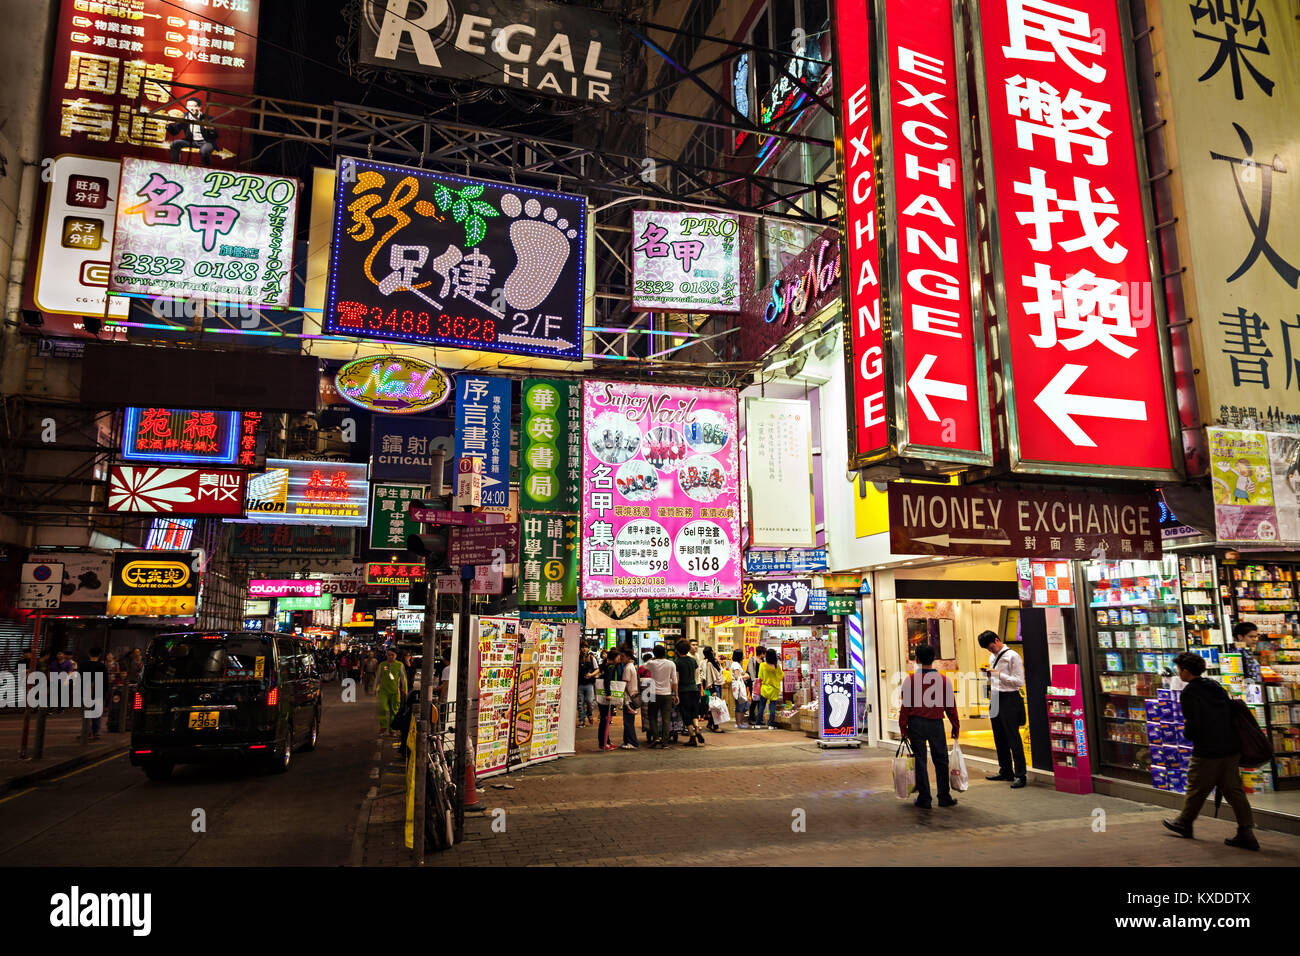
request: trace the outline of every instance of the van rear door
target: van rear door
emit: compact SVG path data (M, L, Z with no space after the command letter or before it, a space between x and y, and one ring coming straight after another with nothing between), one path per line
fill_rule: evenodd
M275 730L275 717L264 704L276 671L276 657L272 638L255 634L189 632L160 636L150 645L140 686L144 701L143 725L136 726L146 733L165 733L177 743L210 744L238 743L260 738Z

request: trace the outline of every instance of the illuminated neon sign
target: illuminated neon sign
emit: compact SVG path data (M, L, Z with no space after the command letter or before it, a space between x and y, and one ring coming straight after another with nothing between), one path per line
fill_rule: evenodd
M335 384L340 394L351 403L372 411L393 414L407 414L429 410L442 404L450 394L450 380L439 368L415 358L383 355L355 360L343 366L336 375Z

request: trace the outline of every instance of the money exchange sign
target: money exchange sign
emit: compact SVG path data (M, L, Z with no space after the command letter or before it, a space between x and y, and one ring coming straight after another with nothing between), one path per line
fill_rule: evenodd
M698 597L739 598L741 578L737 441L737 396L734 390L593 381L583 382L583 556L582 598Z
M290 305L298 184L297 179L230 172L127 157L122 163L108 291L132 295L188 297L286 309Z
M371 339L385 339L568 359L581 359L585 290L586 201L584 197L470 179L359 159L341 158L338 171L333 241L323 320L325 332Z
M996 306L1007 395L1008 436L1013 469L1027 472L1169 478L1179 473L1172 452L1173 413L1167 402L1163 308L1159 282L1153 282L1142 188L1144 177L1135 143L1142 137L1133 125L1125 43L1115 0L1078 0L1065 4L1036 0L983 0L975 12L982 41L975 73L983 78L987 107L988 195L996 198L996 228L1000 241Z

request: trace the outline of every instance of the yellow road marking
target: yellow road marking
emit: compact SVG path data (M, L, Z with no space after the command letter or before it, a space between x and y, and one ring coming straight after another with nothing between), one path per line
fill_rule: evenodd
M69 773L52 779L51 782L57 782L86 771L102 764L126 755L126 753L116 754L78 769Z
M34 787L15 793L0 799L0 804L16 798L31 792L38 788Z

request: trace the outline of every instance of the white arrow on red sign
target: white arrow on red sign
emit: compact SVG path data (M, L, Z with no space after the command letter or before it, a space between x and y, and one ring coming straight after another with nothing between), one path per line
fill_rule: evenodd
M1076 446L1096 447L1095 441L1073 420L1074 416L1142 421L1147 421L1146 402L1139 400L1118 399L1100 396L1073 394L1068 391L1087 369L1084 365L1065 364L1033 401L1047 416Z
M954 399L965 402L968 396L968 390L964 384L948 382L927 377L937 360L937 355L926 354L918 365L908 382L908 386L925 416L931 421L939 421L940 417L935 410L931 401L931 397Z
M946 548L954 544L986 545L995 546L1009 546L1011 542L1005 538L967 538L953 537L946 533L924 537L917 537L912 540L918 543L924 543Z

